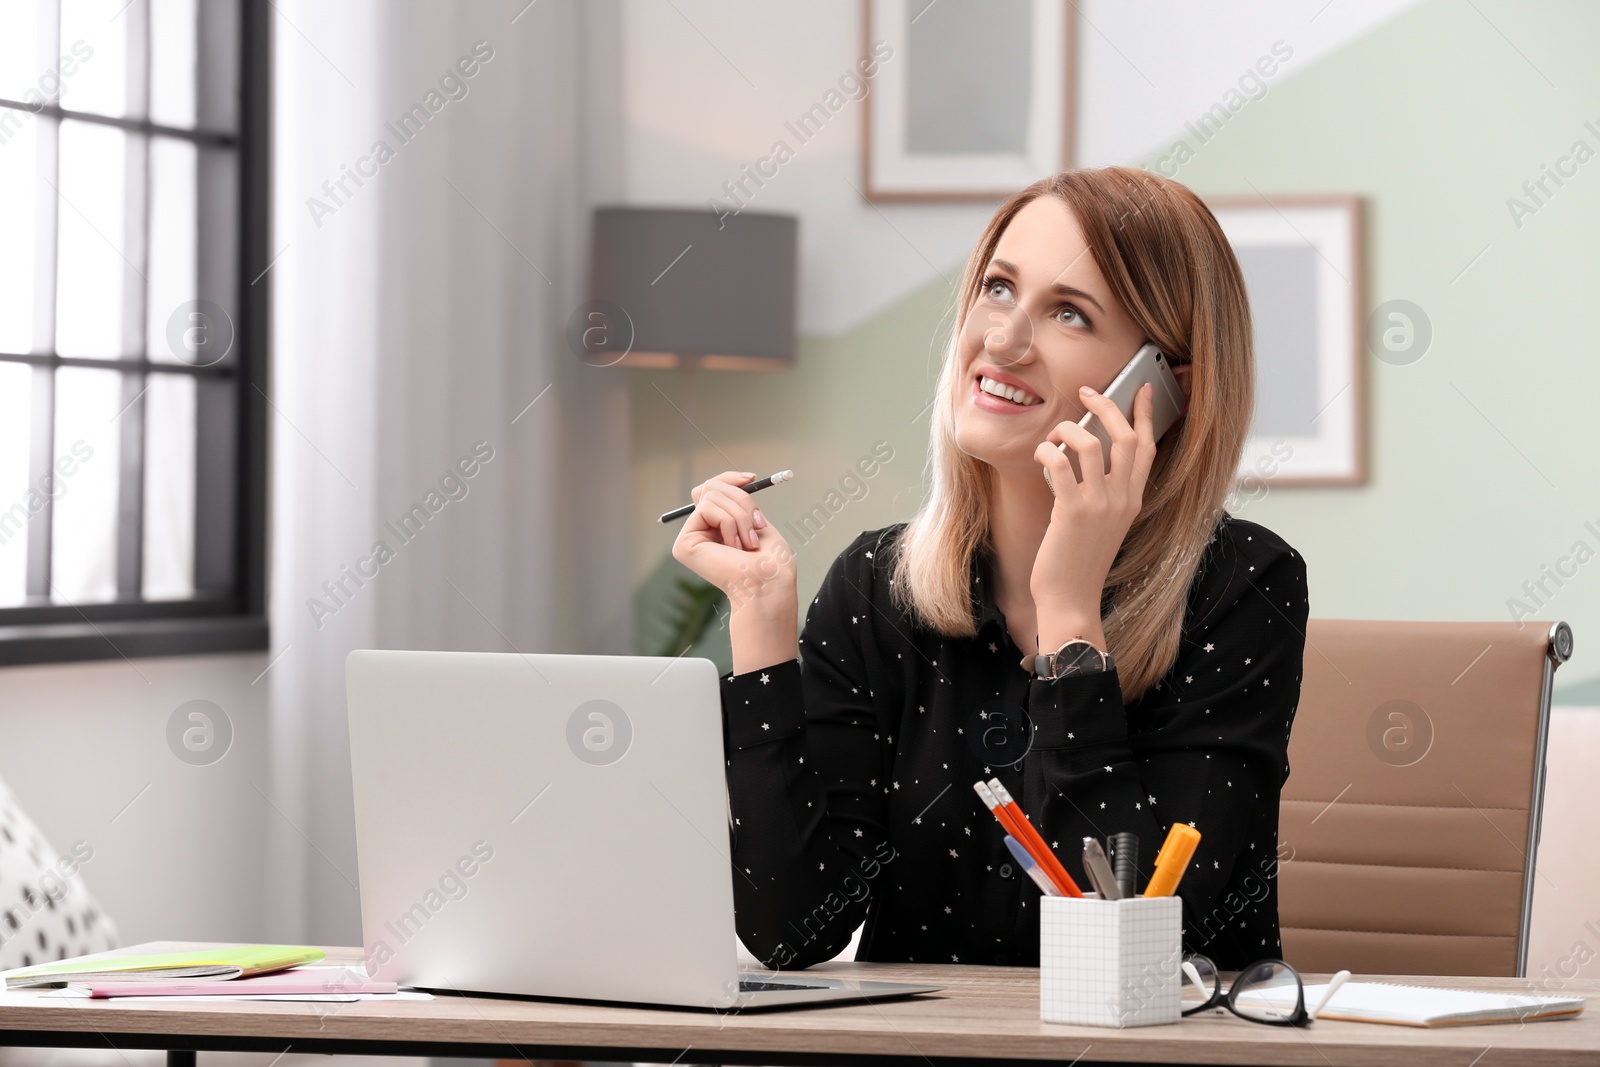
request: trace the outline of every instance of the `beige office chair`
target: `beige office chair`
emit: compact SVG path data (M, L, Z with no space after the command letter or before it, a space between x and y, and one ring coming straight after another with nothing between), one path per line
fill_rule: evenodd
M1313 619L1308 622L1301 695L1289 745L1290 772L1280 806L1279 906L1283 959L1305 971L1440 975L1523 976L1525 969L1543 788L1553 672L1572 652L1572 630L1564 623L1432 623Z

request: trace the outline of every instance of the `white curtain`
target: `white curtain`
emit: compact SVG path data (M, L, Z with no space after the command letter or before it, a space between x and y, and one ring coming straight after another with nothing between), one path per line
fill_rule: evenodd
M270 806L268 931L278 939L352 945L361 940L342 669L348 650L365 647L626 653L631 651L627 382L622 373L582 365L562 343L565 320L584 298L589 208L621 197L615 3L278 0L275 7L274 323L273 380L259 384L270 400L272 451L271 653L272 775L261 802Z

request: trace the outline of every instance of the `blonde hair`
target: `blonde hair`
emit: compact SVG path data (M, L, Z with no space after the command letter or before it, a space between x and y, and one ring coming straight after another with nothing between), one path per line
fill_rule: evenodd
M1105 580L1111 603L1102 621L1126 703L1132 703L1169 670L1176 658L1190 587L1234 479L1252 411L1255 384L1251 321L1243 278L1231 247L1211 212L1191 189L1134 167L1069 170L1036 182L1006 199L991 219L965 265L947 355L936 387L928 465L930 494L900 536L891 586L897 604L931 629L951 637L976 636L969 572L976 552L988 545L993 468L956 447L955 410L965 393L959 374L959 337L999 238L1019 209L1040 196L1057 196L1071 209L1114 299L1175 364L1191 364L1189 405L1182 420L1160 441L1138 513Z

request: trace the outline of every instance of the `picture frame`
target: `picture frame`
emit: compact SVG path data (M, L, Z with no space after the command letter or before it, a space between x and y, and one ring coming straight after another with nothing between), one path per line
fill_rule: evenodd
M862 0L862 56L881 55L886 46L891 51L869 78L862 123L861 190L871 201L999 201L1038 179L1074 166L1076 8L1067 0L1009 0L991 7L921 0ZM993 57L1011 50L1023 58L1013 63L997 63Z
M1363 201L1355 194L1203 197L1230 241L1244 275L1252 312L1256 374L1255 409L1239 468L1240 493L1258 492L1260 486L1353 486L1366 484L1368 476L1366 359L1364 319L1366 312Z

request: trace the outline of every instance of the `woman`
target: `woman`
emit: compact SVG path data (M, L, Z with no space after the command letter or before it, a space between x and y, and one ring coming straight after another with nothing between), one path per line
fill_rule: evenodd
M1172 823L1192 823L1203 837L1182 882L1186 946L1230 970L1280 953L1276 890L1278 803L1299 687L1308 604L1304 562L1279 536L1223 511L1252 413L1253 365L1249 311L1239 267L1214 217L1186 187L1133 168L1066 171L1012 195L989 222L964 271L952 344L936 388L927 501L910 521L860 535L830 566L798 638L794 556L742 486L753 473L728 471L700 485L673 556L730 595L733 670L722 678L739 936L768 967L799 968L836 956L865 919L857 959L1037 965L1039 893L1006 851L1002 831L970 786L998 775L1081 886L1081 838L1131 830L1140 840L1141 886ZM1167 354L1188 401L1184 416L1155 443L1148 389L1136 396L1132 424L1099 393L1147 339ZM1113 443L1108 473L1097 438L1076 424L1087 410L1101 417ZM1036 675L1034 654L1060 652Z

